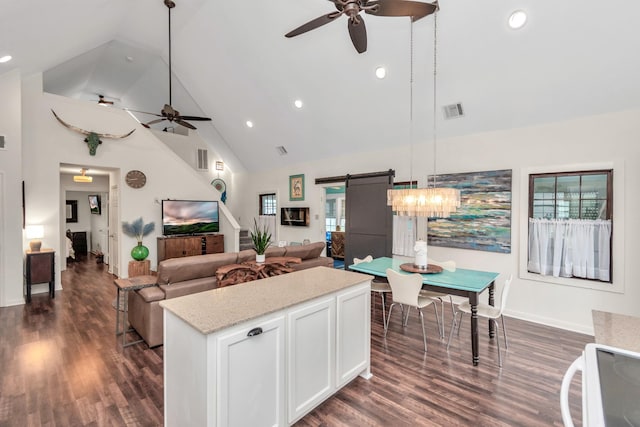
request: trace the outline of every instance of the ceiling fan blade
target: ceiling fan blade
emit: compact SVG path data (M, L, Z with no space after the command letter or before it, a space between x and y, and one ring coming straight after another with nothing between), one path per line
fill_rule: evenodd
M349 32L352 42L358 53L364 53L367 49L367 41L366 28L363 18L357 15L348 20L348 26Z
M310 21L291 31L284 36L290 38L302 34L326 24L330 23L336 18L343 14L341 12L334 12L327 14Z
M162 115L155 113L146 112L137 110L130 109L128 108L124 108L125 111L135 112L144 114L153 115L159 117L163 117Z
M402 16L411 16L413 21L415 21L433 13L438 10L438 5L437 1L432 4L406 0L373 0L366 3L366 7L375 6L377 7L365 10L366 13L379 16L389 16L393 17Z
M146 123L147 124L143 124L144 126L148 128L150 125L158 123L163 121L167 119L164 118L160 118L162 119L156 119Z
M197 121L210 121L213 119L206 117L188 116L180 116L180 119L184 120Z
M185 121L180 118L178 118L174 120L174 122L190 129L194 130L198 129L196 127Z

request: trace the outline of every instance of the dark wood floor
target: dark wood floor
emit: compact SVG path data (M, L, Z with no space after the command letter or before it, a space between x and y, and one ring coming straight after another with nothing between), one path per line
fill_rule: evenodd
M473 367L471 363L469 327L466 321L459 337L455 337L450 350L446 352L446 343L438 338L433 310L427 309L428 354L424 354L418 318L415 311L406 329L401 328L398 316L393 319L387 339L383 339L378 300L377 310L372 313L372 380L358 378L299 422L297 426L411 426L424 425L453 426L562 426L559 405L559 390L563 373L592 337L508 318L507 324L510 347L504 356L504 368L498 368L495 345L482 333L480 344L481 365ZM149 350L144 343L122 350L114 339L115 321L113 276L108 274L104 265L90 261L72 264L62 275L63 289L52 301L44 294L34 296L31 304L0 309L0 370L0 426L162 426L163 398L162 346ZM580 425L579 378L572 386L571 402L576 425ZM447 312L447 330L451 318Z

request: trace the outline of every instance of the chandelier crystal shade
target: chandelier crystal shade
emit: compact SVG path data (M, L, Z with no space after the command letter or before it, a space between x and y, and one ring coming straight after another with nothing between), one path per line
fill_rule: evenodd
M424 188L422 189L399 189L387 190L387 205L392 207L392 211L399 216L419 216L435 218L445 218L450 216L450 214L455 212L460 205L460 195L459 190L452 188Z

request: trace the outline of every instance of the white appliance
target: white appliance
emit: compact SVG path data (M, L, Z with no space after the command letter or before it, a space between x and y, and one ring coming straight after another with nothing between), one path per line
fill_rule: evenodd
M640 427L640 353L633 352L615 347L592 343L587 345L582 355L574 361L565 374L562 383L560 400L562 417L565 426L573 427L569 406L569 389L572 379L578 371L582 371L582 419L584 427L610 427L615 426Z

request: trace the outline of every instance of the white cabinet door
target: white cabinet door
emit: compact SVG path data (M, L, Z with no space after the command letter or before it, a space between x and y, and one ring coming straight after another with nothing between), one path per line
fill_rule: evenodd
M217 345L218 349L217 426L273 426L286 425L285 413L285 353L285 325L284 314L267 319L248 322L246 327L235 328L227 333L219 336Z
M336 386L339 388L360 374L368 378L370 374L369 370L370 360L370 284L358 286L337 295L336 352Z
M317 300L299 306L288 312L287 320L288 376L288 420L290 424L296 421L333 393L335 386L334 376L335 368L334 364L335 354L335 297L330 297Z

